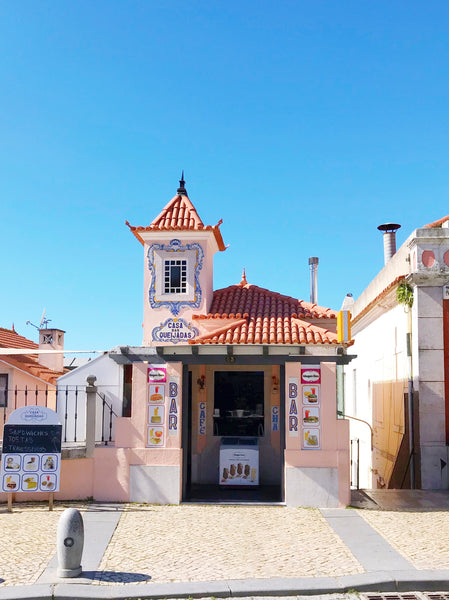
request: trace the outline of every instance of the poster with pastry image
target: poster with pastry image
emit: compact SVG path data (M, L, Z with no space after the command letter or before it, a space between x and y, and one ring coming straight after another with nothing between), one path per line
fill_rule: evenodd
M148 438L147 443L148 447L164 447L164 427L148 427Z
M165 400L165 385L155 385L151 384L149 387L149 403L154 404L163 404Z
M164 425L164 415L165 407L162 405L156 405L152 404L148 406L148 425L152 426L157 425Z
M22 483L21 487L22 491L30 491L37 490L38 484L38 475L36 474L24 474L22 477Z
M42 474L40 480L40 490L45 491L54 491L56 484L56 478L54 474Z
M10 492L15 491L19 489L20 479L19 475L15 474L5 474L3 478L3 480L2 489Z

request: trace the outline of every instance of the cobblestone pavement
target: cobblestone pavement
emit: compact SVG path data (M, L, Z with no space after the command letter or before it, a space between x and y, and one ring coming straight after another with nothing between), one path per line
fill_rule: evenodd
M296 509L278 506L233 506L199 505L164 506L130 504L125 506L119 522L94 578L94 584L174 582L306 577L328 577L359 574L365 571L317 509ZM5 506L0 507L0 585L30 585L36 582L56 552L56 534L58 521L63 510L69 506L84 512L90 505L56 503L51 513L46 504L15 504L13 513L8 513ZM434 510L387 511L357 510L358 514L418 569L449 569L449 511ZM85 545L96 541L85 539Z
M418 510L396 511L358 510L359 514L377 531L386 539L388 543L398 551L418 569L449 569L449 511L427 510Z
M123 572L123 581L127 581L127 572L148 573L151 577L150 582L208 581L231 579L286 577L319 577L361 573L365 571L316 509L295 509L286 507L189 505L177 506L144 506L130 505L123 514L99 569L103 574L100 582L106 583L110 574L117 583L117 572Z
M0 509L0 585L22 585L33 584L45 568L56 552L56 540L57 524L62 512L69 505L55 504L53 511L49 511L47 504L24 504L15 505L13 512L9 513L4 505ZM82 511L83 507L79 505L69 504Z

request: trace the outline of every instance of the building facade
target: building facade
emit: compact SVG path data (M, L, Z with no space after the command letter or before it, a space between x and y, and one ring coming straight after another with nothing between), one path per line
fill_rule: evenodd
M447 466L448 460L449 424L449 216L414 231L399 249L387 255L384 267L355 302L352 311L352 331L355 342L351 350L356 356L345 371L346 413L367 423L351 420L351 437L360 441L360 487L387 488L415 487L425 489L447 489L449 485ZM384 236L394 236L394 231L385 231Z
M213 256L226 248L218 225L205 226L188 196L182 179L176 195L149 226L128 226L142 247L144 259L143 322L143 346L121 346L60 378L58 385L66 390L66 401L58 401L57 409L66 434L84 419L84 435L77 436L77 447L63 449L61 489L55 497L176 504L186 500L284 502L291 506L343 507L349 503L349 422L341 417L343 365L351 361L346 349L352 344L337 328L337 312L248 283L244 272L237 284L213 291ZM112 442L92 444L92 438L98 442L98 425L101 409L88 406L103 394L114 420ZM70 399L70 388L84 387L83 392ZM79 449L84 439L88 450Z

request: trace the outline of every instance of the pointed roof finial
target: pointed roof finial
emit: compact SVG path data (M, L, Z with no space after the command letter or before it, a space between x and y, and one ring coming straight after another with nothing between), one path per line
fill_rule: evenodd
M183 169L182 172L181 180L179 180L180 187L177 190L177 194L180 195L188 196L187 192L185 188L184 173Z
M240 285L244 286L242 285L247 285L246 275L245 270L245 268L243 268L242 278L240 284Z

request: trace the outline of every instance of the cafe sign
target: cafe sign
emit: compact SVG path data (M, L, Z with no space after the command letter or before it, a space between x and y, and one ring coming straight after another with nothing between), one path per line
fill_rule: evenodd
M180 318L169 318L159 326L154 328L152 331L152 340L158 342L165 342L176 344L180 342L187 342L199 335L199 331L191 324Z

